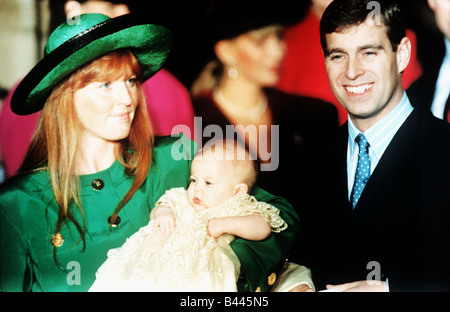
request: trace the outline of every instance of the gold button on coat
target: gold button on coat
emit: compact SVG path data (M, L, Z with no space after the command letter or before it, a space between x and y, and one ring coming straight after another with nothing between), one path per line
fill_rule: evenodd
M271 286L275 283L276 279L276 275L277 274L273 273L269 275L268 280L268 285Z
M55 236L54 234L51 240L52 245L56 247L61 247L64 241L64 240L61 234L60 233L56 233Z

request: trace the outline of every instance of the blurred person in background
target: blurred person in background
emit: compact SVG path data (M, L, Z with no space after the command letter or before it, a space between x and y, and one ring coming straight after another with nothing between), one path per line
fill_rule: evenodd
M424 70L423 74L408 90L408 95L416 102L431 110L434 115L439 118L450 122L450 20L450 0L427 0L429 7L433 12L438 31L433 31L428 28L424 28L418 42L425 52L421 60Z
M201 124L195 129L202 135L201 144L207 143L210 135L204 132L212 125L220 128L223 135L230 135L227 129L235 129L238 141L247 147L253 157L260 162L258 185L284 197L290 202L301 216L301 208L308 206L311 199L307 194L306 189L311 172L310 159L315 157L316 148L322 135L332 135L338 124L336 108L331 104L321 100L304 96L288 94L275 88L280 76L280 69L285 53L285 46L283 41L284 23L283 8L273 1L244 2L234 1L217 1L215 9L211 12L211 60L192 87L192 100L196 116L201 116Z

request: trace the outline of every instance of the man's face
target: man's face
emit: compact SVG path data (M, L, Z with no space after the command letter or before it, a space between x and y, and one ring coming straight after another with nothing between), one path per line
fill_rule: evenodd
M371 21L367 21L359 25L350 27L339 33L335 32L326 35L327 48L325 60L329 81L334 94L340 103L349 113L350 117L358 128L358 121L364 129L359 130L364 131L392 110L401 100L403 93L401 81L401 72L405 69L409 59L410 44L407 38L403 39L395 53L392 48L384 26L377 26Z

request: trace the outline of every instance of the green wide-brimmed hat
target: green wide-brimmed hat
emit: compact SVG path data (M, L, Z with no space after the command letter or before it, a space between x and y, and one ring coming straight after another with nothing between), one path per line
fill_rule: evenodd
M120 49L129 49L138 60L141 66L144 80L146 80L155 74L163 65L172 47L173 41L173 36L170 30L164 26L149 23L132 14L123 15L112 19L105 15L92 13L81 15L60 25L50 36L44 49L44 57L29 73L18 86L11 100L11 110L18 115L27 115L41 110L55 86L80 67L110 52Z

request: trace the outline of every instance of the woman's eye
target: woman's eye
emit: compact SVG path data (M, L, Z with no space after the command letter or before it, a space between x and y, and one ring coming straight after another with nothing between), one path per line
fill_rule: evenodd
M137 79L138 78L134 77L127 80L127 82L128 84L133 85L137 83Z
M100 88L104 89L108 89L111 85L111 83L109 82L104 82L106 83L102 83L100 86Z

